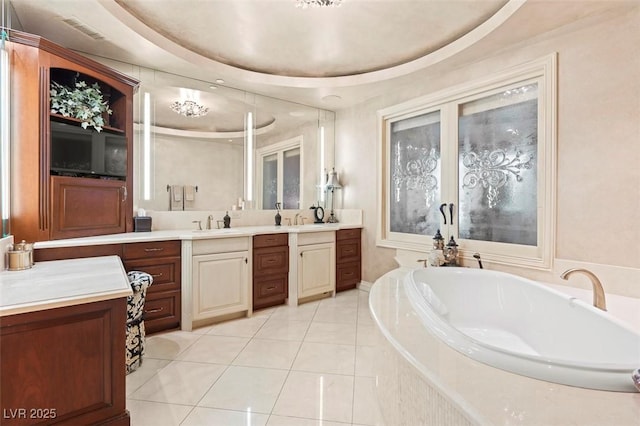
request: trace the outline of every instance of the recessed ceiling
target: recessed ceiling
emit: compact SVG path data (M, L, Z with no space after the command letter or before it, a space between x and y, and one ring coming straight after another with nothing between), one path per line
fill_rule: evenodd
M296 77L331 77L361 74L397 66L424 56L458 39L483 23L504 6L507 0L460 0L456 1L426 0L367 1L345 0L341 7L330 7L303 9L295 7L295 0L264 1L141 0L116 0L118 4L155 32L199 55L230 66L260 73Z
M522 48L543 34L567 25L575 29L605 18L608 13L625 13L637 6L637 0L575 0L559 1L537 0L343 0L342 7L325 9L298 9L294 0L10 0L18 22L17 27L83 53L146 67L211 83L223 78L225 86L330 110L338 110L395 90L401 85L474 62L516 45Z

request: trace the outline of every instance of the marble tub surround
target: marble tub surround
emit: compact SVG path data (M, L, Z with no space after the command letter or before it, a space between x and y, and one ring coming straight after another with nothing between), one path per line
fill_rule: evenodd
M567 281L563 280L559 277L564 271L574 268L582 268L591 271L598 277L602 284L606 295L613 294L640 299L640 269L598 263L556 258L550 270L542 270L504 265L492 262L488 257L480 253L484 268L515 274L546 284L559 285L566 288L570 288L591 290L590 281L585 277L576 276ZM393 260L400 266L413 268L418 265L417 261L426 257L431 248L425 248L424 252L397 249ZM473 253L464 250L464 245L460 249L460 257L461 265L477 269L478 261L472 257Z
M378 377L377 393L385 421L389 424L485 424L505 425L516 423L520 425L636 425L640 414L640 394L598 391L550 383L510 373L484 365L455 351L424 328L405 293L403 280L411 268L400 268L383 275L373 286L370 297L370 307L376 324L385 337L379 351L374 369Z
M8 271L0 272L0 316L4 316L112 299L129 296L132 292L129 282L119 257L115 256L105 256L92 258L39 262L30 269L19 271Z

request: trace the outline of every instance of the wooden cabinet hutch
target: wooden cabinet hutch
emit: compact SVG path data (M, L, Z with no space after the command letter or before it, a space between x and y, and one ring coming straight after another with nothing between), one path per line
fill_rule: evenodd
M8 47L11 64L11 148L12 152L11 177L11 209L10 230L16 240L39 241L116 233L133 231L133 94L138 85L138 81L40 37L9 29ZM84 81L90 85L97 83L113 114L104 116L105 124L101 133L120 140L124 146L119 147L119 173L94 173L90 165L85 173L54 166L52 162L52 123L61 123L71 128L81 128L79 120L50 112L50 85L52 81L71 87L75 81ZM75 148L71 137L65 149L73 152L91 149L78 142ZM106 161L99 154L91 153L92 161Z

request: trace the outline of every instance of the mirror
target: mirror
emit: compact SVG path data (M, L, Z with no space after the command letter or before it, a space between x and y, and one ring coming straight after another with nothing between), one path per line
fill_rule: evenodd
M307 208L323 198L317 186L322 183L323 170L333 167L334 151L334 113L303 105L255 94L213 83L189 78L142 67L109 61L109 65L140 80L141 84L134 98L134 206L148 210L230 210L234 207L249 209L275 208L275 201L283 203L283 208ZM205 116L187 117L172 110L169 105L188 96L209 109ZM191 192L178 193L186 188Z

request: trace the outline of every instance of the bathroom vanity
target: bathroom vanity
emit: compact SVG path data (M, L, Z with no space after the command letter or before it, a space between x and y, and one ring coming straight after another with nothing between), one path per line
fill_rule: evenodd
M145 306L145 324L149 333L178 328L185 330L239 316L251 316L254 310L286 303L293 306L316 298L334 295L340 282L340 289L353 288L360 282L360 225L338 224L297 226L255 226L197 231L191 230L172 230L106 235L35 243L35 261L117 255L121 257L126 270L141 270L154 276L154 282L148 291Z

